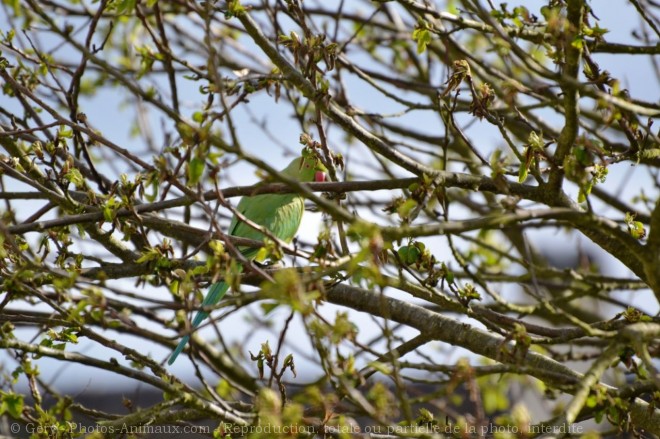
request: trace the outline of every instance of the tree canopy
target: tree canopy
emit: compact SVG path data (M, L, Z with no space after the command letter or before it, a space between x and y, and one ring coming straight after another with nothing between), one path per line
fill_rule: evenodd
M657 4L650 0L633 0L620 12L638 23L633 32L615 32L600 21L610 2L559 0L497 4L489 0L299 1L12 0L2 2L0 24L0 215L0 346L4 352L0 411L44 437L53 431L83 434L71 421L82 415L107 431L124 427L213 424L206 437L310 437L315 433L347 438L358 431L409 437L436 435L523 437L581 435L593 428L604 433L660 434L659 320L660 270L659 133L657 129L660 38ZM284 192L304 194L309 212L298 239L289 245L269 239L262 243L228 236L227 229L238 196ZM74 402L58 383L74 381L79 370L161 391L162 402L111 414ZM211 310L211 322L196 332L176 367L165 366L168 353L185 334L209 284L222 278L232 284L232 292ZM329 172L329 183L295 184L276 171L304 148L318 153ZM233 262L237 245L258 247L269 265L248 264L240 274Z

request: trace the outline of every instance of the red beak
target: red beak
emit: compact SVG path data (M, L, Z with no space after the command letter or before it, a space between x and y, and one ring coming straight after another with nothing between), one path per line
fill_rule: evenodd
M324 182L326 178L326 176L324 172L320 171L316 171L315 173L314 180L316 182Z

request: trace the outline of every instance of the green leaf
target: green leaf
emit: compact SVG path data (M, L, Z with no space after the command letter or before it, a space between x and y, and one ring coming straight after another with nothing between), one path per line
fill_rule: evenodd
M280 306L280 304L276 302L264 302L259 305L262 309L264 315L267 315Z
M198 123L202 123L204 119L204 113L200 111L197 111L193 113L192 117L193 121L197 122Z
M142 255L136 262L140 264L143 263L151 261L156 260L162 256L158 249L154 248L150 248L145 251Z
M574 149L574 154L579 163L587 167L590 163L589 155L586 149L582 147L578 147Z
M586 403L586 407L591 408L593 408L597 406L598 404L598 400L596 396L597 395L589 395L587 398Z
M434 421L434 415L428 409L424 408L420 408L419 411L419 415L416 421L417 421L418 424L422 424L429 423Z
M580 203L582 203L586 201L586 199L587 195L591 192L591 188L582 188L579 190L577 202Z
M571 42L572 47L579 49L582 49L584 45L584 39L582 36L578 36Z
M519 183L523 183L526 181L528 174L528 169L526 165L522 163L519 169L519 177L518 179Z
M413 40L417 42L417 53L421 54L425 52L428 45L431 43L432 39L430 31L425 27L418 27L413 31L412 36Z
M119 202L114 198L110 198L102 207L103 214L105 221L109 222L113 222L116 217L116 212L121 206Z
M399 206L398 205L397 212L398 214L401 219L406 219L414 208L417 207L418 203L413 199L407 199L406 201Z
M541 151L543 151L544 147L544 143L543 139L542 134L540 135L533 131L529 134L528 138L528 142L529 146L536 150Z
M206 165L205 160L198 158L193 158L188 164L188 182L190 186L194 186L194 185L198 184L202 176Z
M638 221L634 221L633 223L632 221L632 225L630 228L631 235L636 239L641 239L645 237L646 235L646 231L645 231L643 223L642 223Z
M643 239L646 235L646 231L643 223L639 221L635 221L636 214L626 213L624 221L628 227L630 234L636 239Z
M67 129L63 124L58 131L57 135L58 135L59 138L71 138L73 137L73 133L72 129Z
M7 413L12 417L16 419L21 419L24 405L24 396L13 393L8 393L2 392L2 396L0 406L0 414Z
M115 211L105 204L102 209L103 213L104 219L107 222L112 222L114 219L115 215Z
M391 366L390 364L377 361L373 361L368 364L368 366L379 372L384 375L391 375L393 371Z
M610 31L606 28L600 28L597 23L591 28L592 36L595 38L599 38L603 36L605 34L609 32Z
M245 8L240 4L239 0L228 0L227 3L227 8L225 14L225 18L228 19L241 15L245 12Z
M145 191L145 198L146 198L148 202L154 202L157 198L159 191L159 186L160 188L159 182L157 178L153 178L150 183L151 189L151 193L149 193Z
M126 13L126 14L130 13L135 9L137 2L137 0L116 0L116 1L112 3L117 13L122 14Z
M76 168L72 168L64 175L67 180L75 185L77 189L85 189L85 181L83 176L80 171Z
M402 262L407 265L413 265L419 261L422 253L417 247L413 246L401 246L397 251L397 253Z

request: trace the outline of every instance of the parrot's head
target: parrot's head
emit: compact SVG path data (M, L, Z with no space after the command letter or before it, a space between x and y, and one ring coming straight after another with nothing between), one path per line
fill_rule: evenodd
M303 150L302 156L295 159L291 162L283 172L284 174L302 182L325 182L327 169L323 164L315 151L312 151L307 148Z

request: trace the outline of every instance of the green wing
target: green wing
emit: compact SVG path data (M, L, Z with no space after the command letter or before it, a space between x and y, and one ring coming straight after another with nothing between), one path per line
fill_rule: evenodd
M256 224L264 227L280 240L288 243L294 238L300 225L304 210L304 199L298 195L288 194L264 194L250 197L243 197L237 207L237 211L245 217ZM260 241L264 239L265 235L234 216L229 228L229 234L234 236L252 239ZM258 252L257 248L238 247L242 254L248 259L253 259Z

